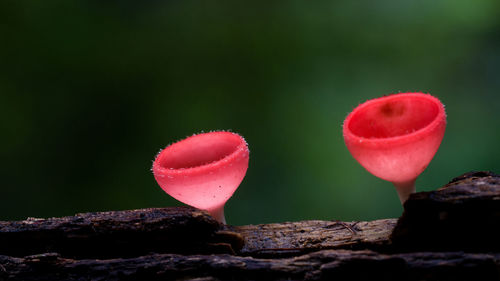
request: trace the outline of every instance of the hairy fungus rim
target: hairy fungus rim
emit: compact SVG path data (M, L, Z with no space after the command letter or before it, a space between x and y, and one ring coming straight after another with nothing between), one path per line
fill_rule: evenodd
M212 132L196 134L185 138L169 145L164 149L158 153L153 163L153 171L157 170L164 174L187 174L196 172L197 173L201 171L214 169L219 167L222 163L234 161L241 153L249 153L248 145L246 141L242 136L238 134L233 132L223 131L212 131ZM162 161L165 156L168 152L171 147L182 143L189 139L194 138L201 136L205 136L211 134L229 134L238 138L239 142L236 146L232 151L232 152L222 157L210 162L202 164L189 167L175 168L167 168L162 165Z
M358 145L371 146L390 146L396 143L399 144L409 143L422 137L425 132L430 132L437 128L443 120L446 125L446 115L443 103L437 98L429 94L418 92L414 93L402 93L392 94L377 98L371 99L359 105L350 112L344 121L343 126L343 133L344 137L352 140L358 143ZM404 98L414 98L425 99L430 101L438 107L438 111L434 119L427 125L412 132L402 135L380 138L368 138L360 136L352 132L349 126L352 119L359 111L365 108L379 103Z

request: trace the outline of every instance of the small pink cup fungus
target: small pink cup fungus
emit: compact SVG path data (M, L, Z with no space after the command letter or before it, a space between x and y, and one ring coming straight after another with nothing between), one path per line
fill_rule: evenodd
M221 223L225 223L224 206L227 201L233 194L245 176L248 167L249 157L249 150L246 142L240 135L230 132L218 131L216 132L204 133L192 136L168 146L157 155L152 168L155 179L163 190L176 199L191 206L207 211Z
M375 176L393 183L398 193L401 203L405 202L411 193L415 193L415 182L417 177L426 169L439 147L445 132L446 122L446 115L443 104L436 98L428 94L418 93L400 93L369 100L355 108L346 118L343 125L343 134L345 143L352 156L367 170Z

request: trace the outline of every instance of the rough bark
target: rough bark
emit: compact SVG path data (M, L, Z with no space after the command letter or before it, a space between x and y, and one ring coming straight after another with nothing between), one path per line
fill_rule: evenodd
M281 259L266 259L228 255L189 255L157 254L125 259L96 260L92 259L76 260L62 258L54 254L49 254L19 258L0 256L0 278L12 280L49 280L53 281L64 280L189 280L193 279L204 280L499 280L500 254L466 254L459 252L436 253L432 252L418 253L382 254L367 250L358 251L344 250L323 250L300 256Z
M328 221L306 221L244 226L234 227L233 230L241 235L244 239L244 245L240 252L242 255L250 255L256 257L279 257L292 256L325 249L382 249L388 245L389 241L389 237L396 223L397 219L385 219L383 220L352 222Z
M0 222L0 254L15 256L21 256L37 254L47 252L56 252L66 257L104 258L109 257L129 257L147 254L151 252L178 253L186 254L195 253L210 253L214 251L225 250L224 246L218 247L215 233L223 227L205 212L190 208L183 207L179 208L148 209L78 214L70 217L44 219L32 218L22 221Z
M435 251L453 251L457 250L473 252L484 251L500 252L500 176L489 172L472 172L453 179L450 183L435 191L412 194L409 199L404 205L404 212L391 236L394 249L400 251L430 250Z
M24 221L0 222L0 280L154 280L158 279L183 280L260 280L265 279L288 280L329 280L336 278L355 280L500 280L500 177L487 171L462 175L436 191L413 194L404 205L405 210L401 218L364 222L308 221L234 227L221 225L204 212L190 208L169 208L80 214L71 217L44 219L31 218Z

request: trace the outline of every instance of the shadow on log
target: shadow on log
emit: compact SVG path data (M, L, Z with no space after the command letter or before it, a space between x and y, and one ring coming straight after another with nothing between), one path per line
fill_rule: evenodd
M0 222L0 280L204 280L330 280L335 278L354 280L500 280L499 228L500 224L500 176L487 172L469 173L455 179L439 190L413 194L404 206L405 210L401 218L365 222L307 221L233 227L221 225L204 212L190 208L171 208L79 214L71 217L44 219L28 219L24 221Z

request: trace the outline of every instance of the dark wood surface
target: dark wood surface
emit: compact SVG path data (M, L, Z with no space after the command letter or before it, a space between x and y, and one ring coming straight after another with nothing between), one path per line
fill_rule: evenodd
M19 258L0 256L0 275L11 280L135 280L334 280L498 280L499 254L451 252L428 252L404 253L387 255L368 250L353 251L349 250L323 250L295 257L267 259L224 254L218 255L195 255L153 254L139 257L101 260L89 259L78 260L62 258L54 254L48 254Z
M471 252L500 252L500 176L487 172L476 172L463 175L454 179L448 184L435 191L412 194L409 199L404 205L404 212L391 236L394 248L400 251L452 251L459 250Z
M460 176L438 190L413 194L404 205L405 211L400 219L388 219L364 222L306 221L244 226L227 226L219 224L205 212L190 208L167 208L79 214L71 217L4 222L0 222L0 280L270 280L330 280L334 278L354 280L500 280L500 176L487 172L476 172Z

